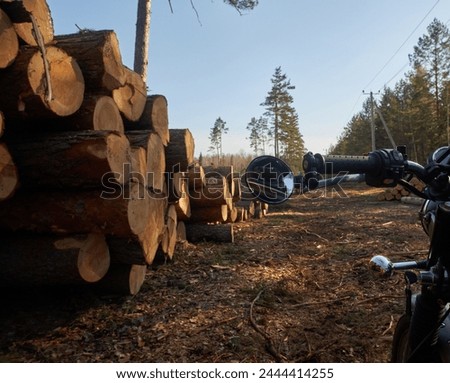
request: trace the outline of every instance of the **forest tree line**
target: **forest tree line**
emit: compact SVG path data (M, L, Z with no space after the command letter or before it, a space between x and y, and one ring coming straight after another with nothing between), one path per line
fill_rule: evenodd
M336 144L331 146L328 152L334 154L358 155L370 152L372 148L371 132L372 114L374 119L376 148L389 148L393 146L388 134L390 132L396 145L406 145L408 153L410 159L421 163L425 162L429 154L437 148L449 144L449 125L450 83L449 79L450 59L450 34L446 25L435 18L427 28L427 32L418 41L409 57L410 70L393 88L385 87L380 93L372 108L371 98L367 98L360 112L353 116L344 129Z
M265 99L260 105L266 109L262 116L251 118L246 127L249 134L247 138L254 157L260 155L271 154L284 160L296 169L301 162L305 151L304 141L299 129L299 119L297 111L293 105L294 100L289 91L296 88L290 82L286 74L282 72L281 67L277 67L271 79L272 86ZM224 120L219 116L210 130L209 138L210 146L207 155L201 154L201 161L217 165L235 165L239 162L253 157L242 153L225 157L222 148L222 140L224 135L228 133L229 129ZM235 163L226 163L227 160Z

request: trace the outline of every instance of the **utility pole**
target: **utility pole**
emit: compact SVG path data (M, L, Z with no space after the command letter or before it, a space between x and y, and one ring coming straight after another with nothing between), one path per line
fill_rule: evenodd
M368 93L363 90L363 94L365 95L369 95L370 96L371 110L371 135L372 151L375 151L376 149L375 134L375 129L374 110L374 94L372 91ZM375 94L377 95L380 93L379 92Z

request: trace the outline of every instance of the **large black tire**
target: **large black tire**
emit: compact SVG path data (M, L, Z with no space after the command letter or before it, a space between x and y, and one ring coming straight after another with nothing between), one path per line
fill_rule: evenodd
M397 323L395 330L392 345L391 363L402 363L407 362L411 351L408 340L409 336L409 331L410 327L411 317L405 314L401 316Z
M410 359L412 351L410 347L409 336L411 321L411 317L406 314L402 315L397 323L393 339L391 361L393 363L404 363L409 362L418 363L441 363L442 361L436 347L429 348L425 351L419 351Z

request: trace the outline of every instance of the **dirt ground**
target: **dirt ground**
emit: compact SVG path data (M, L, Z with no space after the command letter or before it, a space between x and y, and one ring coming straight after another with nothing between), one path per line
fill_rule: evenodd
M359 185L345 188L346 195L298 196L281 206L272 207L267 217L236 224L235 244L200 243L180 250L173 261L154 269L150 269L141 292L135 297L120 298L95 294L89 289L71 288L15 292L3 290L0 318L0 362L331 362L388 362L395 323L404 307L402 274L387 280L378 278L369 268L369 259L376 254L389 255L392 260L417 259L425 256L428 241L417 219L418 206L376 201L378 190Z

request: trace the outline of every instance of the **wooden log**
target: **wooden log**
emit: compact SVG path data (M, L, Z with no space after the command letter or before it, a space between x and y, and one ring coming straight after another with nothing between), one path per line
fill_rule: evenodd
M238 202L237 201L236 206L241 207L243 207L247 212L247 218L251 218L254 216L255 212L255 202L252 200L242 200Z
M162 264L169 260L173 258L177 241L177 215L175 207L173 205L169 205L166 213L165 222L165 227L163 233L162 239L158 250L155 257L154 264Z
M177 216L177 220L180 221L185 221L189 220L192 214L190 199L187 194L185 194L181 197L177 200L178 201L172 203L174 206L176 210Z
M191 216L188 222L192 222L196 223L198 222L209 223L214 223L218 222L222 223L227 221L228 215L228 205L220 205L222 206L202 207L203 208L197 207L191 211Z
M97 282L106 275L110 264L109 250L104 237L100 234L92 234L64 237L59 237L52 235L37 235L20 233L20 234L0 237L0 283L19 286L40 285L61 285Z
M3 201L13 196L14 193L18 187L19 178L17 168L5 143L1 143L0 142L0 201Z
M167 172L182 172L187 171L189 166L194 162L194 156L195 146L194 139L191 133L188 129L170 129L170 141L166 148L166 166L165 168Z
M204 241L218 242L225 243L234 243L234 237L233 224L208 225L206 224L186 224L186 230L187 238L189 242L196 243Z
M144 148L147 154L146 163L147 168L145 176L147 181L147 186L151 189L157 192L160 192L164 190L165 176L165 154L164 147L159 136L152 131L148 130L146 131L128 131L125 133L129 140L132 148Z
M243 222L247 220L247 210L243 207L236 206L237 212L237 217L235 222Z
M229 208L227 222L230 223L235 223L238 217L238 209L236 206L232 206L232 207L230 210Z
M131 165L130 182L136 182L140 183L146 187L148 187L148 180L146 176L147 172L147 152L145 148L139 147L131 148Z
M187 240L186 230L186 226L184 222L183 221L179 221L177 224L177 243L182 244L184 244Z
M56 119L32 121L33 127L37 127L48 130L63 131L97 130L100 131L114 131L124 133L124 127L123 120L117 107L113 99L109 96L87 95L77 112L70 116Z
M159 135L164 146L167 146L170 140L169 126L168 121L168 105L166 97L159 95L151 95L147 97L145 107L143 112L139 120L135 122L125 121L125 123L127 130L151 130Z
M15 0L0 0L0 6L8 15L12 21L16 31L20 38L28 45L37 46L36 34L32 19L33 18L38 28L44 44L52 42L54 35L53 23L49 7L46 0L23 0L19 1Z
M125 85L126 77L118 41L117 36L114 31L108 30L103 30L99 31L84 31L76 34L62 35L55 37L55 44L60 47L77 60L85 78L87 92L95 94L103 93L110 96L113 90Z
M112 263L105 277L100 282L95 285L100 292L115 295L136 295L140 290L145 280L146 273L147 269L147 265L138 265L128 264Z
M135 264L146 265L147 263L145 255L143 249L141 245L138 240L126 238L121 238L113 236L108 236L106 240L109 248L110 252L111 263L130 264Z
M4 115L2 111L0 111L0 138L4 135L5 131L5 122Z
M0 51L0 68L5 68L12 64L18 54L19 50L19 44L17 36L14 27L7 14L0 8L0 46L2 47Z
M234 191L235 186L233 181L234 175L234 170L232 165L228 166L216 166L218 167L208 166L204 167L205 172L205 176L207 179L210 178L219 178L224 177L228 185L228 189L231 197L232 195L233 197L235 190Z
M184 195L188 193L188 178L187 173L183 172L179 172L173 173L166 174L166 179L168 187L168 199L169 203L173 203L178 201L179 199L184 197Z
M264 217L264 215L262 207L260 203L256 203L255 205L255 209L253 214L253 218L260 219Z
M164 214L166 203L165 199L160 196L152 196L141 184L131 183L121 189L104 191L101 194L99 190L76 192L58 192L54 191L38 192L31 194L23 191L7 201L2 203L2 213L0 217L0 229L11 231L25 230L33 232L67 234L96 232L138 242L142 249L146 263L151 264L159 244L161 229L164 225Z
M406 204L410 204L414 205L421 206L423 205L424 201L423 199L419 197L409 196L402 196L401 201L402 203Z
M175 252L175 248L177 240L177 212L175 206L169 205L166 215L166 225L168 229L169 240L168 242L167 255L171 260Z
M225 177L221 176L221 178L206 178L206 186L198 193L191 190L189 191L191 202L191 204L194 208L199 207L210 207L223 205L227 205L231 210L232 204L232 199L229 192L227 183Z
M125 67L124 66L125 76L125 83L122 87L117 88L112 91L112 96L123 116L130 121L138 121L141 117L144 111L145 105L146 105L147 95L146 85L141 76L137 73Z
M134 238L143 233L152 213L149 207L149 201L153 201L140 184L130 184L122 189L113 190L109 188L105 191L96 190L82 191L37 191L33 193L21 189L13 198L2 203L2 213L0 217L0 227L7 230L25 230L44 233L55 233L64 234L98 232L123 238Z
M206 181L205 172L203 167L197 164L192 164L194 165L189 166L187 171L188 181L188 190L193 192L194 195L202 190L206 184Z
M37 48L27 47L22 47L19 54L13 64L4 70L0 79L0 103L6 118L51 118L71 115L79 109L82 103L84 95L84 78L76 61L62 50L53 46L46 46L46 58L49 68L47 72L45 68L41 53ZM50 86L47 80L50 79Z
M122 185L128 182L130 167L130 147L127 138L122 134L117 132L97 131L81 131L79 132L71 132L55 133L29 136L19 140L11 142L12 155L15 160L21 175L21 183L28 188L96 188L110 184Z
M242 191L241 182L240 178L233 178L232 180L234 188L234 191L232 195L232 201L235 203L241 200L242 196Z

